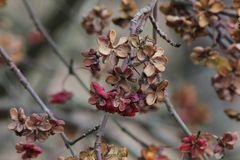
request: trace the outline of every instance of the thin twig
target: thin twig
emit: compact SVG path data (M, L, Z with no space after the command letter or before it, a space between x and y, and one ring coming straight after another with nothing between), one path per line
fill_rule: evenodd
M3 59L9 67L10 68L12 72L14 72L20 82L23 86L31 95L36 102L37 103L38 103L42 110L48 114L51 119L56 119L53 114L48 107L42 100L32 87L28 80L27 79L22 73L19 69L11 59L4 49L2 48L0 48L0 55L1 55ZM70 151L73 156L75 155L73 150L68 142L68 141L65 134L63 133L60 134L66 146Z
M174 47L179 47L182 45L179 43L177 43L172 40L169 38L168 37L160 28L157 23L154 17L151 15L149 18L151 22L153 27L154 27L155 30L161 38L162 38L168 43Z
M148 18L157 1L158 0L152 0L149 4L138 11L130 22L130 34L137 34L141 33L142 30L144 26L145 25Z
M168 94L167 90L165 90L164 93L164 102L166 106L168 111L170 114L175 120L178 124L182 130L186 135L192 135L191 131L189 130L187 126L180 117L176 111L175 108L172 103ZM157 74L157 77L158 81L162 81L162 76L161 74Z
M85 133L83 134L78 138L74 140L69 142L70 145L74 145L75 144L86 137L99 129L100 125L96 125L95 127L89 130Z
M122 131L123 132L125 133L130 137L137 142L143 147L147 148L148 146L146 143L141 140L128 130L120 124L117 120L113 119L113 120L116 124Z
M175 119L178 124L182 129L186 135L192 135L191 131L190 131L186 125L180 117L176 111L171 101L167 92L167 90L165 90L165 95L164 93L165 97L165 101L164 101L169 113L170 113L173 118Z
M165 101L164 101L168 111L170 114L175 120L184 132L186 135L190 135L192 134L191 132L186 125L182 120L176 111L168 95L167 90L165 90ZM152 24L153 26L153 37L156 43L157 41L157 39L156 34L160 31L161 33L161 30L158 31L158 27L159 28L157 25L155 26L156 23L154 19L158 18L157 17L157 12L156 14L157 10L156 12L157 9L155 10L156 7L154 7L153 13L153 17L151 16L149 17L151 21L154 20ZM159 72L159 74L157 74L157 77L158 81L162 81L162 76Z
M153 18L156 20L158 16L158 1L157 1L153 10ZM152 31L152 36L156 44L157 44L157 30L158 29L154 28L154 25Z
M104 134L104 130L106 126L106 124L109 118L109 113L105 113L105 114L102 121L100 126L97 132L96 137L95 145L97 160L102 160L102 150L101 146L102 138Z
M38 31L42 34L49 44L53 50L53 51L55 54L65 66L68 70L72 70L71 71L69 74L73 75L76 79L83 87L85 91L89 92L89 89L82 80L77 74L73 67L63 56L64 53L62 52L57 44L49 34L41 22L37 17L28 1L29 0L23 0L24 5L30 17Z

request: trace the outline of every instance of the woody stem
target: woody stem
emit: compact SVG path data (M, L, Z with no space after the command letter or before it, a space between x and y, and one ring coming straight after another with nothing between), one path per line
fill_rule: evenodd
M104 134L104 130L106 126L107 122L109 118L109 113L105 113L105 114L98 130L97 131L95 144L95 148L96 152L97 160L102 160L102 150L101 146L102 138Z

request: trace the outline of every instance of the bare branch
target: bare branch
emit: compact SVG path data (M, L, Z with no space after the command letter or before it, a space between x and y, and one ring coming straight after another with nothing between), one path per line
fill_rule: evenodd
M103 133L107 122L109 118L109 114L107 113L105 113L105 114L102 121L100 126L97 132L96 137L95 146L97 158L97 160L102 160L102 150L101 146L102 138L104 133Z
M186 125L180 117L176 111L171 101L167 92L167 90L165 90L165 101L164 101L169 113L170 113L173 118L175 119L178 124L182 129L186 135L192 135L191 131L190 131Z
M140 144L141 146L147 148L148 146L146 143L141 140L128 130L120 124L117 120L113 119L117 126L125 133L130 137Z
M30 17L38 31L42 34L49 44L53 50L55 54L65 66L69 71L72 71L69 74L73 75L76 79L83 87L85 91L89 92L89 88L85 85L81 78L79 77L71 64L63 57L63 53L60 49L57 44L49 34L45 28L35 14L31 6L28 1L29 0L23 0L24 5Z
M149 18L151 22L153 27L161 38L162 38L168 43L174 47L179 47L182 45L179 43L177 43L172 40L169 38L168 37L160 28L155 20L155 18L151 15Z
M78 138L74 140L69 142L70 145L74 145L75 144L81 140L88 136L99 129L100 125L96 125L95 127L89 130L85 133L83 134Z
M141 9L136 13L134 17L131 21L130 24L130 34L138 34L142 32L143 28L145 25L147 20L151 13L151 12L153 9L157 1L158 0L152 0L149 4Z
M156 19L157 19L158 13L158 1L157 1L153 9L153 18ZM152 36L155 42L156 44L157 42L157 32L155 28L153 26L152 32Z

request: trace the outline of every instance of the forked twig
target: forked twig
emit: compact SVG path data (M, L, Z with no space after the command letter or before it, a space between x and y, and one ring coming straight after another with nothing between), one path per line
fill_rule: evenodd
M81 136L74 140L69 142L70 145L74 145L75 144L86 137L99 129L100 125L96 125L95 127L89 130L85 133L81 135Z
M133 18L130 22L130 34L138 34L142 32L143 28L145 25L147 20L151 13L151 12L153 9L157 1L158 0L152 0L149 4L137 11L137 12Z
M151 22L153 27L161 38L162 38L168 43L174 47L180 47L181 45L182 44L178 43L175 42L169 38L168 37L160 28L157 23L155 19L151 14L149 17L149 18Z

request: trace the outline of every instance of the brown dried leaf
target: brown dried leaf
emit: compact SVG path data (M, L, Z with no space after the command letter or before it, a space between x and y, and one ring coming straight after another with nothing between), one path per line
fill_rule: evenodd
M112 21L113 23L123 28L126 28L127 27L129 23L129 19L128 19L125 17L120 17L118 18L113 18Z
M148 63L148 65L144 68L144 72L147 77L150 77L154 75L155 73L155 68L152 64Z
M110 55L111 51L112 50L104 45L99 45L99 53L100 53L105 56L106 56Z
M236 110L232 108L228 108L224 109L225 114L230 118L234 118L234 119L239 116L240 113Z
M169 84L167 80L162 80L164 81L160 81L162 82L158 85L157 90L161 90L165 89L168 85Z
M114 51L117 57L118 56L120 58L124 58L128 57L129 52L130 54L131 48L128 44L122 44L124 45L120 45L114 49Z
M156 69L160 72L161 72L165 71L165 67L163 63L153 63Z
M126 147L121 147L119 148L117 153L118 157L127 157L128 156L128 152Z
M140 45L140 41L139 36L135 35L131 35L129 38L129 41L133 47L138 48Z
M210 8L209 11L213 13L218 13L224 9L224 3L219 1L220 2L214 2Z
M155 54L155 50L156 51L154 46L150 45L144 45L143 47L143 51L147 56L151 57Z
M122 45L126 43L127 43L128 39L128 37L120 37L119 42L113 47L116 47L120 45Z
M153 105L155 103L156 99L157 98L155 93L149 93L146 98L146 103L149 105Z
M112 45L115 41L116 37L116 31L112 29L112 30L109 31L109 38Z
M204 12L201 12L199 16L198 22L200 26L201 27L205 27L209 24L209 20L207 16L206 16Z
M164 53L164 49L160 47L158 48L157 49L157 50L153 56L152 58L154 58L161 57Z
M17 122L18 118L18 110L15 108L11 108L10 111L10 115L12 120L16 120Z
M164 92L162 91L157 91L156 94L158 103L159 102L160 102L164 101L165 95L164 97Z
M119 77L110 75L110 76L107 77L105 81L106 81L106 83L114 85L118 83L117 82L121 79Z
M199 0L202 6L207 6L208 5L210 0Z
M146 57L146 55L142 52L144 51L140 50L137 52L137 57L139 61L143 61Z

